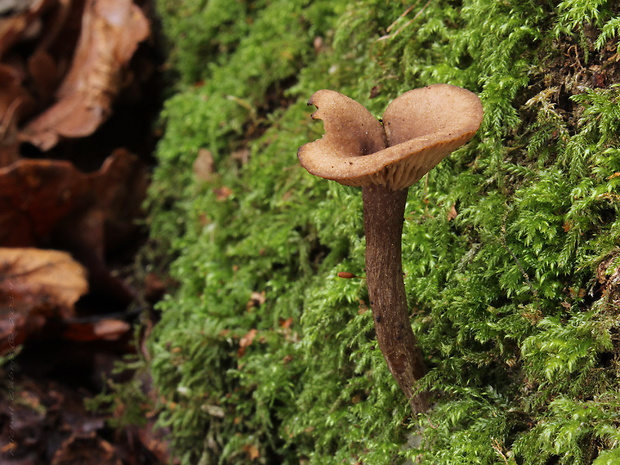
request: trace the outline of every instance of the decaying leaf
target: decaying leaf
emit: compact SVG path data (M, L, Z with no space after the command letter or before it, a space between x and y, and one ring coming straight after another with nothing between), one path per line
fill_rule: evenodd
M198 181L205 181L207 182L211 180L215 171L214 166L214 159L211 151L204 149L199 149L198 154L195 161L193 165L193 169L195 176Z
M246 304L246 309L249 310L254 307L258 307L266 302L266 298L265 291L260 292L260 293L255 291L251 293L250 299Z
M252 329L241 338L239 343L238 356L241 357L245 354L245 349L252 344L253 341L257 334L257 330L256 329Z
M100 211L103 216L100 220L115 223L124 221L126 216L136 212L126 212L129 204L134 207L141 202L145 184L144 177L136 157L125 150L119 149L106 159L101 169L92 173L82 173L69 162L56 160L44 160L22 159L5 168L0 168L0 246L32 246L49 239L50 234L70 218L81 218L90 210ZM97 249L103 250L103 244L96 244Z
M246 452L250 461L253 461L259 458L260 456L259 450L255 445L251 444L248 444L243 447L244 452Z
M454 220L458 215L458 213L454 205L452 205L447 215L448 222L449 221Z
M43 246L52 240L59 245L71 251L77 259L88 267L93 281L109 288L110 295L125 300L130 299L131 292L120 282L111 276L107 270L104 261L105 246L113 246L120 242L136 229L131 219L137 217L146 189L146 178L137 157L120 148L107 158L101 169L92 173L82 173L67 161L22 159L5 168L0 168L0 246L17 247Z
M109 0L105 1L87 0L83 16L81 33L71 67L57 92L57 102L29 123L21 132L22 139L31 143L46 151L55 146L60 137L73 138L82 137L92 134L99 125L107 119L111 112L112 103L123 84L125 69L140 42L147 38L150 32L149 23L140 9L130 0Z
M224 186L217 188L213 189L214 194L215 193L217 202L218 201L223 201L229 198L233 193L231 189L226 186Z
M23 248L0 248L0 354L7 353L23 342L29 335L39 331L49 319L63 320L73 316L75 303L88 289L86 270L67 253L58 251Z

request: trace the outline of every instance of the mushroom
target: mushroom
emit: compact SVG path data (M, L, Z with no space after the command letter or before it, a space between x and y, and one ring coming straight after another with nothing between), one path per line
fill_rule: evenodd
M427 393L415 394L415 383L426 374L427 369L411 327L403 276L401 253L401 239L408 188L420 179L450 153L470 140L479 128L483 115L482 103L474 93L453 85L437 84L405 92L388 106L383 117L383 125L361 104L335 91L319 89L307 103L318 108L311 118L323 120L325 133L321 139L304 145L298 149L298 157L302 166L311 174L349 186L362 186L364 222L366 240L366 280L378 343L390 371L408 400L414 413L425 411L428 407Z

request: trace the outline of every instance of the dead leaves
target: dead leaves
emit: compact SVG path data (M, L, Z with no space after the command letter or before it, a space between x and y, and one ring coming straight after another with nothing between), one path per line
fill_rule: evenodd
M7 353L23 342L29 335L38 333L50 319L61 320L74 316L74 304L88 289L85 269L71 258L69 254L57 251L30 249L14 249L0 248L0 355Z
M31 143L46 151L55 146L60 137L75 138L92 134L111 113L111 105L124 82L124 71L139 43L149 36L149 24L140 9L129 0L109 0L105 1L87 0L82 19L82 30L71 66L56 94L56 103L29 123L21 132L22 139ZM44 68L53 69L54 65L48 57L43 58L39 55L34 55L32 59L37 59Z
M0 106L5 116L3 123L6 128L31 114L22 107L28 100L38 99L38 106L45 108L18 133L19 140L29 142L46 151L56 145L60 138L84 137L93 133L111 114L112 104L119 92L132 79L127 66L139 43L149 36L150 26L142 11L130 0L109 0L105 1L87 0L82 11L78 2L67 0L40 0L32 3L28 9L3 19L0 23L0 59L11 68L13 76L9 83L6 70L0 71L2 96ZM24 41L36 43L34 51L25 58L11 51L13 47ZM70 43L75 32L73 22L81 11L79 35L75 49L67 50L61 40ZM56 101L45 109L51 99Z
M135 197L142 198L145 185L137 158L121 148L107 159L101 169L93 173L85 174L79 171L70 162L54 160L40 160L22 159L5 168L0 168L0 246L20 246L33 245L47 240L54 231L63 226L63 222L80 223L80 218L100 216L102 222L118 223L123 217L134 215L138 202ZM125 203L128 200L135 205L127 211Z
M144 426L133 426L124 432L115 434L111 443L110 434L101 410L87 410L84 405L88 398L83 389L75 389L47 380L35 380L17 373L10 375L6 372L1 374L5 377L14 376L18 388L9 395L0 396L0 416L4 421L0 425L0 462L4 465L28 465L42 463L57 465L80 464L111 464L135 465L147 463L162 463L178 464L179 460L170 455L167 430L154 428L154 419L148 418Z
M252 343L257 334L258 331L256 329L252 329L246 333L240 340L239 342L238 357L242 357L245 353L247 347L249 347Z
M116 149L104 161L90 160L84 166L102 166L94 172L82 172L72 162L59 159L68 150L58 143L67 138L81 138L93 133L111 114L114 101L120 92L132 79L129 63L138 46L149 34L149 23L139 7L130 0L31 0L14 2L3 2L4 16L0 17L0 247L14 247L13 252L3 250L0 263L0 291L5 300L0 317L0 351L6 350L6 328L12 320L14 329L12 344L19 344L29 335L40 330L49 318L62 320L66 338L75 340L110 339L127 332L126 322L106 319L85 323L73 321L75 301L87 291L89 279L92 288L123 304L129 303L134 297L133 291L110 272L105 261L106 255L132 237L136 230L135 219L140 216L147 183L144 167L137 157L123 148ZM24 141L36 145L49 158L23 158ZM62 281L43 285L35 271L40 268ZM81 277L82 288L65 274L72 272ZM7 284L14 286L10 293L11 304L9 310ZM71 254L36 249L63 249ZM87 161L89 153L79 154ZM58 145L55 153L47 152Z
M0 213L0 356L24 345L16 361L47 384L46 376L78 376L80 384L100 387L101 373L111 373L113 361L128 350L133 314L123 313L136 293L107 265L114 259L116 271L132 261L140 239L136 225L147 188L146 169L140 158L123 147L128 143L148 157L155 138L148 125L158 108L141 98L144 91L153 96L155 89L142 86L158 67L151 47L138 45L150 35L149 21L133 0L0 0ZM16 463L144 463L135 451L147 448L151 455L161 455L156 449L164 442L148 431L139 431L132 437L137 449L127 453L95 432L104 427L104 418L82 425L81 420L87 416L83 410L64 418L69 396L57 403L43 388L44 405L22 430L31 408L21 409L21 400L0 400L0 417L18 408L21 424L14 424L15 441L8 443L0 439L0 453L10 452ZM131 125L122 122L130 113ZM21 381L15 383L16 394L21 387ZM156 289L154 299L164 291Z

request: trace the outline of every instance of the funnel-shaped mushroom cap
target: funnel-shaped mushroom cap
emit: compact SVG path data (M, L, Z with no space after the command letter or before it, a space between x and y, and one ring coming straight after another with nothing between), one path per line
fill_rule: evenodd
M298 150L298 157L302 165L312 174L350 186L386 185L394 190L404 189L416 182L450 153L471 139L481 124L483 111L479 98L471 92L456 86L444 84L437 84L407 92L394 100L385 111L382 126L362 105L336 91L320 90L313 95L309 102L318 109L311 117L324 120L325 134L321 139L304 145Z

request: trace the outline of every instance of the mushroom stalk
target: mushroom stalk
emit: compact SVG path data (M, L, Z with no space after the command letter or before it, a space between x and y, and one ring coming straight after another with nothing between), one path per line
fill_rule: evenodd
M414 396L414 384L427 373L426 366L411 327L403 276L401 253L401 239L408 188L396 191L384 186L373 186L363 187L363 205L366 242L366 280L378 344L390 371L408 400L414 413L419 413L428 409L428 401L426 392Z

